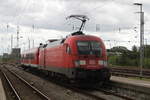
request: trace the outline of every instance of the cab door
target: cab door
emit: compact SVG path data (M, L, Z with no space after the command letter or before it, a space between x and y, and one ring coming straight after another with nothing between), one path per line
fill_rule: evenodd
M63 54L64 62L64 66L68 68L69 67L71 67L71 64L70 64L72 60L71 57L71 49L69 45L68 44L64 44L64 47L63 52L64 50Z
M40 48L39 55L39 65L42 67L40 68L45 68L45 48Z

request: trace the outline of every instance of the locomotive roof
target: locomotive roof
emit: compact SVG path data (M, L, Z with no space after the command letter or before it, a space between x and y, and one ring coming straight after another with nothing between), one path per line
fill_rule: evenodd
M95 36L91 35L76 35L68 37L68 39L79 40L95 40L99 41L100 40L101 41L100 37Z
M58 39L51 39L47 40L50 42L58 41Z
M59 39L49 39L47 44L55 42L57 43L60 42L60 43L64 43L66 41L64 40L71 39L79 39L84 40L89 39L87 40L92 39L96 40L95 39L99 40L100 39L101 40L99 37L90 35L85 35L82 31L78 31L73 33L72 33L69 35L65 37L67 38ZM58 41L59 42L57 42L57 41Z

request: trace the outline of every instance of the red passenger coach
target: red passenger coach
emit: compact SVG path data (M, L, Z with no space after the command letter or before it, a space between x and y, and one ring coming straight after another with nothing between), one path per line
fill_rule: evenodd
M39 61L39 49L38 48L34 48L23 52L21 55L21 60L22 64L27 66L38 67Z

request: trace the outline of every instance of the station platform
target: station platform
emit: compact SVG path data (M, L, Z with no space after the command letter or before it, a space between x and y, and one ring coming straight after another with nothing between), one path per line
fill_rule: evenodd
M127 78L115 76L111 76L111 80L110 78L111 81L116 81L116 82L128 84L133 85L144 87L150 88L150 81L147 81L134 79Z
M0 100L6 100L6 96L4 90L1 79L0 80Z

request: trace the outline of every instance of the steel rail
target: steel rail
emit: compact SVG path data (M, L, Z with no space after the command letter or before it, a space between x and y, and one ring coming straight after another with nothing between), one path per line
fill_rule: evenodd
M62 84L61 82L61 84L58 82L54 82L54 80L52 80L53 83L58 84L66 88L71 90L72 91L76 91L74 92L80 93L86 96L93 98L97 100L106 100L106 99L95 95L83 90L73 87L68 84L66 85L67 84ZM10 71L13 73L15 72ZM7 69L7 70L11 71L8 69ZM18 68L17 66L16 68Z
M91 94L91 93L77 88L71 87L68 88L70 89L77 92L85 95L93 98L97 100L108 100L105 98L101 97L94 94ZM98 91L96 92L101 92L115 96L126 100L134 100L134 99L127 96L120 95L116 93L109 91L108 91L104 89L99 88L95 88L94 89Z
M44 94L39 90L33 86L31 84L21 77L14 72L13 72L6 67L5 67L8 71L18 78L28 86L38 93L40 96L46 100L51 100L49 97Z
M117 76L132 77L137 77L146 78L150 78L150 76L141 76L136 74L126 73L116 72L112 72L112 75Z
M5 76L4 77L7 81L9 85L13 91L17 98L17 100L22 100L17 92L10 81L7 76L4 72L1 73Z
M80 93L89 97L93 98L97 100L106 100L106 98L101 97L94 94L91 94L91 93L78 88L77 88L64 84L63 85L61 84L63 86L69 89L78 93ZM126 96L124 96L111 92L104 90L95 88L99 91L100 91L104 92L108 94L108 93L120 98L122 98L128 100L135 100ZM13 71L12 73L14 73ZM58 82L58 84L59 84L59 83Z
M74 91L82 94L95 99L98 100L106 100L106 99L99 96L95 95L83 90L76 88L70 87L68 88Z
M135 100L127 96L120 95L111 91L104 90L104 89L99 88L96 90L101 91L105 93L110 94L111 94L118 97L128 100Z
M119 75L131 77L139 77L146 78L150 78L150 76L149 72L145 72L147 71L143 72L143 76L140 76L138 70L134 70L130 69L132 70L128 69L118 69L112 68L112 72L111 70L112 75L116 75L115 76Z

